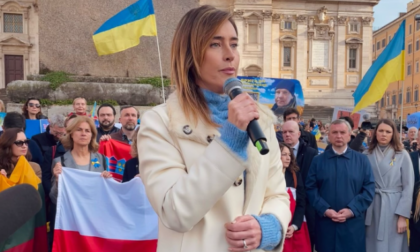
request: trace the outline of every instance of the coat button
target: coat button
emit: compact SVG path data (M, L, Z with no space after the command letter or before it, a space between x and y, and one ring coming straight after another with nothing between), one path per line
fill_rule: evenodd
M213 141L214 135L213 137L211 136L207 136L207 140L209 144L210 143Z
M241 185L243 180L241 179L243 178L241 178L237 179L234 183L234 186L240 186Z
M189 125L185 125L183 128L183 132L188 135L190 135L192 132L192 130Z

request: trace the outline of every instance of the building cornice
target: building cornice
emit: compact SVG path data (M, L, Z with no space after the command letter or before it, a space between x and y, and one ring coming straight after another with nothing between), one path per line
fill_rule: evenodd
M419 10L420 10L420 5L419 5L403 15L395 19L389 23L385 25L379 29L373 32L373 36L377 35L378 34L384 30L385 30L390 27L400 22L405 19L409 16L413 14Z

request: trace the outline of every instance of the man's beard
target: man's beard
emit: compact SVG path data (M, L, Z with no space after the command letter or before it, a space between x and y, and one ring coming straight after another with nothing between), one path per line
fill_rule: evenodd
M123 128L128 131L132 131L135 130L136 126L136 124L132 123L134 124L129 123L125 125L124 124Z
M103 129L108 129L112 128L113 124L114 126L114 121L110 122L112 121L105 121L109 123L107 124L106 125L104 120L104 123L100 123L100 127Z

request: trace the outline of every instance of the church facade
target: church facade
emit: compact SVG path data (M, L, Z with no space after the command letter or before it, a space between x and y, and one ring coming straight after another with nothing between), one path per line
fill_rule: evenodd
M304 91L305 103L314 106L340 106L353 107L353 101L352 94L362 78L372 63L372 36L373 8L380 0L328 0L324 1L304 0L201 0L199 4L209 4L232 12L238 27L239 37L239 47L241 59L239 75L281 78L291 78L299 80Z

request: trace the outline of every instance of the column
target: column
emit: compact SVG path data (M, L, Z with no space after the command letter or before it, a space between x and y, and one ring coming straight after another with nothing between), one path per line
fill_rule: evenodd
M295 59L296 65L295 63L296 69L294 78L300 81L303 88L305 88L307 82L308 62L308 33L307 35L308 27L307 23L308 21L308 16L298 15L297 18L297 31L296 54Z
M280 26L280 15L278 14L273 14L272 29L272 42L271 40L272 46L271 44L272 49L272 53L271 58L272 56L271 71L271 76L274 78L280 78Z
M372 18L370 17L364 17L363 20L363 28L362 33L363 31L362 37L363 35L362 53L361 68L361 72L360 81L370 67L372 63L372 38L373 40L372 33ZM413 46L415 45L413 42Z
M335 66L333 72L334 72L333 81L333 91L342 90L345 88L345 72L346 63L345 65L346 53L346 42L345 44L346 36L346 31L347 17L338 17L337 20L338 21L337 32L335 41L336 47L336 52L334 58Z
M262 77L272 77L272 47L271 49L272 43L272 11L270 10L268 11L263 11L263 15L264 19L263 24L263 73Z

